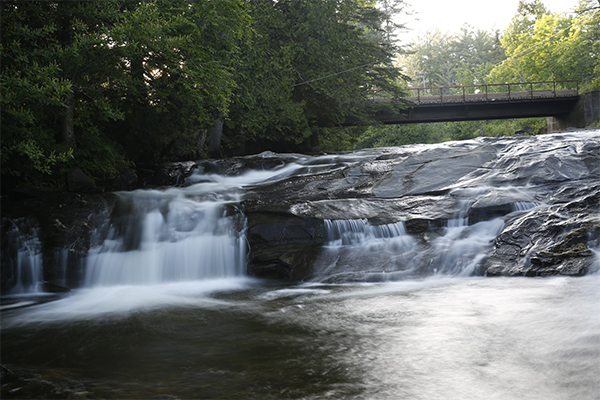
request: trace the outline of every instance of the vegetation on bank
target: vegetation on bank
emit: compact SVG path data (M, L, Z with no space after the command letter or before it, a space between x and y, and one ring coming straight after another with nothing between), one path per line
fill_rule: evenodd
M539 0L521 1L517 11L508 27L502 32L498 30L490 31L476 30L464 25L457 34L442 33L438 31L429 32L418 38L411 46L408 53L400 58L399 64L404 72L412 78L411 87L422 87L494 84L513 82L565 81L578 80L580 93L600 89L600 5L597 0L581 0L574 15L550 13ZM443 141L469 139L479 136L505 136L520 131L536 134L545 132L547 124L546 117L508 120L476 121L369 127L356 142L356 147L394 146L415 143L434 143ZM574 89L577 83L566 83L556 89Z
M578 79L586 89L599 88L600 19L596 0L581 0L576 16L550 14L539 1L523 1L510 26L503 32L474 31L465 26L457 36L433 32L416 41L407 52L394 39L399 27L392 17L405 9L403 0L341 0L337 1L255 0L157 0L141 2L122 0L88 1L11 1L1 2L1 156L3 189L23 185L63 185L65 173L77 167L97 179L111 178L132 167L160 162L253 153L267 149L278 151L350 150L356 147L397 145L469 138L477 135L496 136L524 128L539 131L540 121L493 121L383 127L375 125L373 115L379 110L364 106L373 95L400 99L409 81L413 87L516 81ZM400 100L380 107L404 108ZM356 127L339 127L350 120ZM222 124L222 135L212 127Z

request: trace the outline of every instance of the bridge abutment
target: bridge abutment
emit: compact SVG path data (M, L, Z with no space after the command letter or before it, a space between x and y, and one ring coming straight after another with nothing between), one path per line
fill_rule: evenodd
M574 110L570 113L556 116L547 117L547 124L548 132L557 131L561 131L570 128L584 128L591 125L592 123L600 121L600 91L594 91L580 95Z

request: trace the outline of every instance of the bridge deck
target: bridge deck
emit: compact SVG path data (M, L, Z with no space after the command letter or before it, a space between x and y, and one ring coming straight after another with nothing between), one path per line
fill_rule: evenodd
M431 104L464 103L473 103L501 101L522 100L549 99L554 98L578 97L578 90L537 90L535 91L521 91L507 92L487 93L448 95L425 95L417 97L414 96L402 98L420 105ZM378 101L379 99L374 100Z
M408 109L394 113L382 111L375 117L384 124L395 124L500 119L557 116L564 116L573 111L579 96L578 81L562 81L530 82L460 86L454 86L423 88L406 88L417 95L401 98L409 103ZM372 103L381 103L390 101L391 99L373 98ZM576 90L557 90L557 86L564 88L576 87Z

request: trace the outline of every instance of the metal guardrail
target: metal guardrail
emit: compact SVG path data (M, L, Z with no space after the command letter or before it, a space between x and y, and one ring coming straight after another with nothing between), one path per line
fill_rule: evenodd
M416 97L405 97L404 99L412 101L418 104L435 104L458 103L481 102L521 100L534 100L544 98L575 97L579 95L579 84L578 80L563 80L559 81L549 81L475 85L457 86L428 87L424 88L405 88L405 90L418 92ZM567 89L557 90L557 85L562 86L575 83L576 89ZM495 87L505 87L507 91L490 91L489 89ZM534 89L535 84L537 88L544 84L544 89ZM525 87L529 90L513 90Z

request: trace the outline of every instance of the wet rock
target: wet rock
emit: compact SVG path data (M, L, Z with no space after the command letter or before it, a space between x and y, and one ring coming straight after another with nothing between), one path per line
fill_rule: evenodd
M303 172L284 181L258 188L249 195L246 204L255 212L277 211L311 219L365 219L376 225L404 222L407 232L416 239L424 261L435 238L440 238L450 219L467 218L469 225L498 218L504 219L505 225L475 270L477 274L517 276L582 275L596 268L597 263L591 250L599 240L600 208L600 130L593 130L595 136L583 130L581 137L574 134L493 139L488 138L430 146L407 146L399 148L365 150L360 152L330 156L328 168L318 169L325 164L314 163L316 170ZM285 241L274 241L270 251L261 253L259 265L282 266ZM366 279L364 274L353 271L354 277L337 275L339 279ZM266 220L262 229L266 229L270 222ZM430 253L431 260L439 256ZM356 254L354 264L360 258Z
M67 187L70 192L74 192L83 193L93 192L96 190L96 186L93 180L84 173L79 169L74 169L69 173L68 173L66 178L67 182Z
M149 184L155 186L177 186L181 185L185 182L185 178L192 174L193 170L197 167L195 162L190 161L188 162L183 162L165 163L156 168Z
M481 168L487 163L496 158L496 151L492 146L467 144L460 147L436 148L418 153L395 165L390 173L374 185L372 192L375 197L394 198L402 196L433 193L442 191L454 182L458 181L465 176Z
M252 262L248 270L251 275L262 277L302 280L309 275L319 248L326 241L323 225L323 221L315 218L302 218L290 214L278 213L260 213L254 212L247 215L248 219L247 237L250 244Z
M489 276L504 275L544 276L553 275L584 275L595 268L595 260L589 244L597 241L600 236L600 217L596 214L600 200L600 186L589 188L591 192L569 202L531 211L508 221L506 226L497 239L494 250L484 264L485 274Z
M130 169L118 175L114 181L112 185L115 190L131 190L136 188L138 184L138 176L135 170Z
M491 241L486 238L473 271L478 274L515 276L582 275L598 268L592 251L600 241L600 129L593 129L561 134L504 138L481 138L469 141L375 149L313 157L296 154L262 153L254 156L165 164L158 168L140 168L123 177L122 186L130 187L138 176L137 184L151 187L184 186L194 184L184 180L197 170L209 174L240 175L252 170L274 170L293 163L299 168L265 182L244 188L241 198L228 199L227 215L244 213L247 217L246 235L250 250L249 273L256 276L302 280L311 279L324 272L315 270L315 265L331 265L331 276L321 278L325 281L401 279L409 269L423 273L436 273L435 263L442 255L458 251L449 247L437 246L452 222L469 223L462 235L450 239L455 242L475 240L476 227L487 221L500 221ZM12 222L28 219L41 233L45 266L44 281L62 286L71 287L54 278L59 275L52 267L60 257L66 258L71 271L81 271L80 257L103 240L109 221L117 222L113 228L131 232L124 247L135 250L140 245L139 218L133 218L133 209L125 200L117 205L117 196L110 194L40 193L33 191L15 197L3 206L3 236ZM375 227L402 222L414 243L414 251L398 250L392 246L385 252L353 252L349 248L331 260L322 260L324 245L328 240L324 220L348 220L364 220ZM466 265L463 254L454 254L457 260ZM209 197L215 194L205 193L193 195ZM7 277L3 260L2 278Z
M6 262L5 258L15 259L18 245L11 241L14 234L9 231L16 229L15 235L30 235L40 240L39 250L44 266L44 274L42 278L47 284L68 287L72 284L74 288L79 282L81 271L80 259L93 247L100 245L104 241L103 229L108 229L107 223L110 214L117 201L117 197L111 193L84 194L60 192L53 193L3 205L2 212L2 239L3 243L2 286L5 290L6 277L11 274L12 263ZM60 270L60 265L66 265L68 272L72 279L64 276L64 271Z

